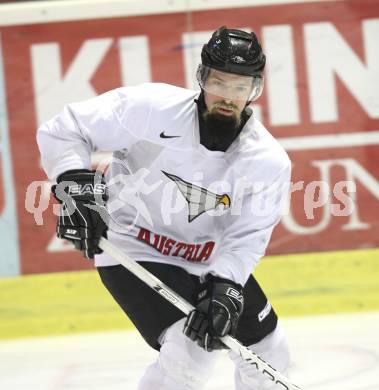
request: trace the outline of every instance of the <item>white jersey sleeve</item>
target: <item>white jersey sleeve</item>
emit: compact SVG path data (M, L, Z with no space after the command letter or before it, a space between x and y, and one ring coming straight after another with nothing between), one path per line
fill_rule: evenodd
M213 262L204 270L203 275L210 273L228 279L232 280L239 284L244 285L256 266L264 255L274 228L278 223L284 210L288 196L291 172L291 164L288 159L288 164L281 169L272 183L263 183L256 185L256 191L246 195L241 202L241 208L235 213L239 215L231 215L228 221L228 225L224 226L224 230L217 251L214 256L218 260Z
M105 151L114 151L129 147L144 135L151 108L149 103L150 99L148 92L144 91L146 87L143 85L139 87L128 87L116 89L82 102L69 104L64 107L63 111L50 120L40 126L37 132L37 142L40 150L42 165L50 180L54 180L60 173L72 169L89 169L91 165L90 154L98 150Z

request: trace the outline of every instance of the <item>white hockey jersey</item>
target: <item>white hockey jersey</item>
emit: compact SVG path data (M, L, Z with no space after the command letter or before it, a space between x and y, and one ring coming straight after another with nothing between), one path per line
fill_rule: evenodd
M164 84L155 83L116 89L86 101L67 105L61 113L41 126L36 135L42 158L42 165L51 181L68 169L91 168L91 151L113 151L113 158L106 174L110 195L107 205L110 216L109 239L137 261L149 261L177 265L198 276L210 273L244 284L266 249L273 229L279 221L290 178L291 164L286 152L257 119L251 116L239 136L226 152L210 151L200 144L197 103L193 100L198 96L198 92ZM114 265L118 262L103 253L95 257L96 266Z

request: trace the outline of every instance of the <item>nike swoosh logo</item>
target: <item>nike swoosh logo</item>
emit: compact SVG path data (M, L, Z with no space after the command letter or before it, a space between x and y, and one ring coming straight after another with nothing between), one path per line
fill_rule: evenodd
M174 135L173 136L167 135L164 134L164 131L160 133L160 138L165 138L163 139L172 138L177 138L182 136L178 136Z

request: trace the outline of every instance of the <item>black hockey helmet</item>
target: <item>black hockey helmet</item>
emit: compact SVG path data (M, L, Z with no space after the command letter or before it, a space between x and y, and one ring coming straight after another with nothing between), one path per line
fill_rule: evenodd
M203 46L201 54L202 64L211 68L226 72L249 76L262 76L263 71L265 66L266 58L254 32L250 33L236 29L229 29L224 25L214 32L208 43Z
M214 32L208 43L203 46L201 54L201 58L202 62L199 66L197 72L197 79L201 88L206 91L226 98L247 100L249 102L256 100L262 94L264 81L263 76L263 71L265 66L266 58L255 34L235 29L228 29L225 25ZM241 76L247 86L244 91L240 85L233 89L227 91L207 82L209 76L213 69L213 74L216 72L227 73Z

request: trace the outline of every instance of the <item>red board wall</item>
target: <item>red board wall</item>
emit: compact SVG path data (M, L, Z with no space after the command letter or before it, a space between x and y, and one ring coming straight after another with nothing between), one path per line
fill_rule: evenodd
M153 81L165 82L185 86L182 45L182 34L188 32L188 17L187 13L142 16L96 20L6 27L1 30L6 84L6 94L14 179L16 187L20 253L22 273L48 272L73 269L82 269L91 266L73 252L48 253L46 249L55 229L55 220L50 207L44 215L44 225L37 226L32 215L25 210L25 195L28 185L35 180L45 180L45 176L39 165L39 155L35 140L36 118L35 89L32 81L31 48L33 44L56 42L60 45L62 72L66 71L85 40L97 38L113 38L114 42L90 82L98 94L121 85L121 74L117 38L142 35L148 38ZM325 123L314 123L311 118L305 56L304 27L305 23L331 22L358 56L365 62L365 56L362 33L362 21L379 17L379 5L377 1L362 0L280 5L193 12L191 16L191 32L213 30L221 25L250 27L260 35L264 26L290 25L293 32L296 64L297 84L300 106L300 123L295 125L274 126L269 123L266 92L261 99L263 121L276 137L283 137L362 132L374 132L379 130L379 118L371 117L365 112L341 80L336 79L339 115L338 120ZM311 234L292 231L283 223L276 229L269 248L270 254L375 247L379 246L379 203L373 189L356 179L357 189L357 212L361 227L348 230L349 217L332 217L321 231ZM330 170L331 184L347 179L346 165L337 162L353 160L379 181L379 144L342 148L323 148L288 152L294 163L293 181L303 180L307 183L313 180L320 180L320 171L313 165L313 161L337 160ZM307 220L304 214L302 202L304 193L300 191L293 194L291 213L296 223L304 227L318 226L323 217L323 208L315 210L315 219Z

